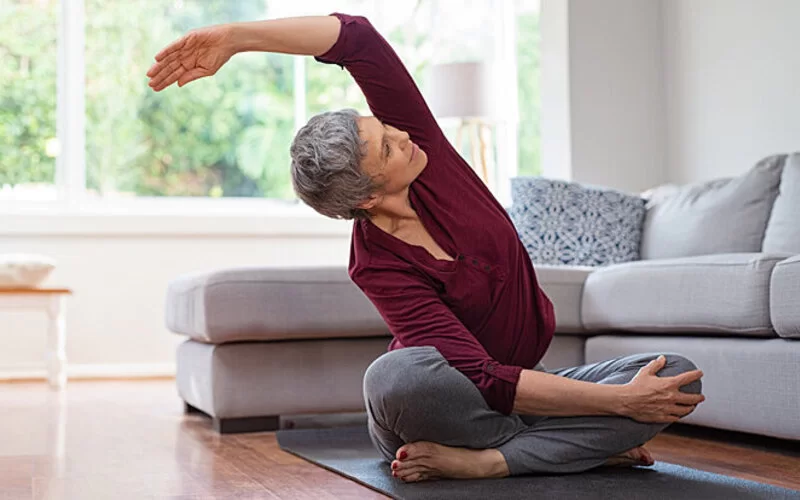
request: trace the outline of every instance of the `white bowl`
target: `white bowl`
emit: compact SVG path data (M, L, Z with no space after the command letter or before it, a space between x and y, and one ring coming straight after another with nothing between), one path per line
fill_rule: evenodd
M33 254L0 254L0 288L35 288L45 280L55 267L56 263L54 259L43 255Z

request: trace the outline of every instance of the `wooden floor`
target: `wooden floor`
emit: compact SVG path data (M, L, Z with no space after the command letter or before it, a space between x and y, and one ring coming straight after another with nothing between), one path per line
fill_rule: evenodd
M210 430L208 421L203 416L184 416L172 381L132 381L128 382L72 382L64 393L50 391L42 384L0 384L0 499L194 499L376 499L385 497L344 478L280 451L273 433L219 436ZM742 436L720 433L704 436L664 433L648 445L656 459L800 490L800 453L787 443L756 438L746 443L738 443Z

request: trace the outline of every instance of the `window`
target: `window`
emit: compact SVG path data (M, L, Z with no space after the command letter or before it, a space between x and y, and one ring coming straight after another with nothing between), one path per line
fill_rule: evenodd
M518 175L541 175L541 143L540 120L541 113L540 94L540 55L539 0L517 0L516 18L516 57L518 72L518 105L519 113L518 136Z
M24 185L28 187L26 194L29 198L45 199L52 198L57 150L56 131L56 100L57 42L60 14L58 0L0 0L0 72L0 197L10 197L14 194L11 186Z
M287 144L291 141L294 124L293 71L292 58L280 55L248 53L235 56L213 77L200 80L183 88L172 87L160 93L153 92L146 84L145 74L158 50L193 27L211 24L260 19L270 15L264 1L233 2L200 0L131 2L100 0L85 0L86 142L86 187L88 196L105 198L124 196L212 196L292 198L288 166L289 159Z
M521 112L509 113L510 140L498 141L493 157L513 146L515 163L500 176L538 173L538 0L470 0L456 9L446 0L412 0L394 3L380 0L299 0L291 2L272 0L149 0L141 3L118 0L0 0L0 70L0 200L52 200L72 197L84 201L185 197L295 199L290 180L288 147L296 130L314 113L351 106L368 115L365 99L347 72L334 65L321 65L308 58L258 53L237 54L215 76L156 93L147 86L146 71L158 50L193 27L229 22L342 11L365 14L390 41L424 90L426 68L433 64L467 58L490 58L496 55L498 32L507 28L488 21L498 10L513 9L518 33L515 47ZM443 124L451 137L454 129ZM57 87L67 89L57 95Z

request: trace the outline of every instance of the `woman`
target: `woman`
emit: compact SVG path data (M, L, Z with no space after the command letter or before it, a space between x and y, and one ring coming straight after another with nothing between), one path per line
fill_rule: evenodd
M681 355L635 355L584 366L547 372L538 364L550 343L555 328L553 306L538 285L534 269L505 210L444 137L416 85L393 50L365 18L338 15L285 19L212 26L192 31L158 53L148 75L154 91L213 75L233 55L247 50L312 55L320 62L337 64L348 70L362 89L374 116L360 116L350 109L314 116L297 134L291 147L293 185L299 197L323 216L354 220L349 272L352 279L377 307L394 336L388 352L370 366L363 381L369 428L375 446L391 464L394 476L409 482L441 477L458 478L498 477L531 473L574 473L606 465L650 465L654 461L642 445L669 424L688 414L705 398L700 393L701 372Z

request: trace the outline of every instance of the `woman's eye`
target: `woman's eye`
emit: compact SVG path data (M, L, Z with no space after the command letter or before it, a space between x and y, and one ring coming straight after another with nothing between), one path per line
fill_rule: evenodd
M386 150L385 153L387 157L390 155L390 147L388 143L385 147Z

